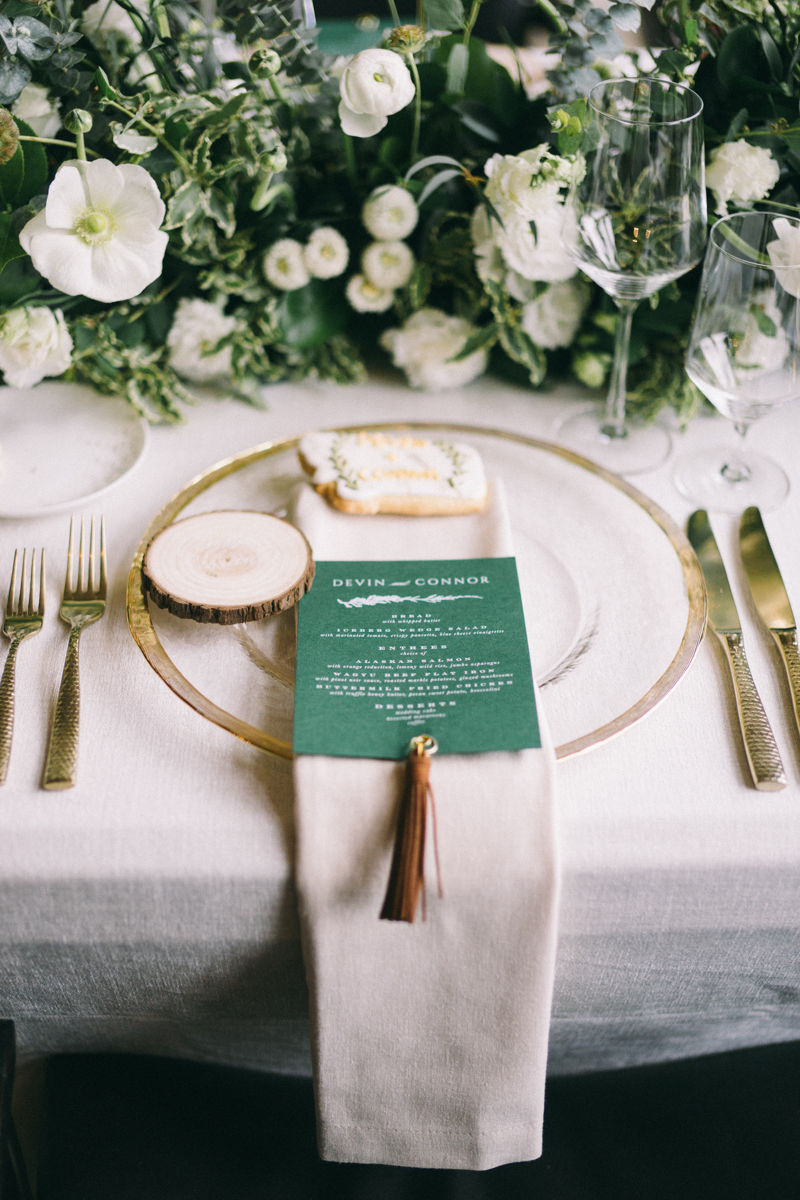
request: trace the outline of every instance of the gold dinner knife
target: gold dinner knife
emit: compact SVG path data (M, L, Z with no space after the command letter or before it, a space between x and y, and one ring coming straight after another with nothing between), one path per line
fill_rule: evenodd
M800 731L800 661L796 623L786 590L758 508L750 507L745 511L740 524L740 547L742 560L754 602L762 620L776 642L782 655L792 693L796 722Z
M688 536L702 566L708 598L709 623L723 647L731 670L744 745L755 788L761 791L780 791L786 786L786 777L778 748L761 701L754 684L745 653L741 626L725 569L706 511L698 509L689 519Z

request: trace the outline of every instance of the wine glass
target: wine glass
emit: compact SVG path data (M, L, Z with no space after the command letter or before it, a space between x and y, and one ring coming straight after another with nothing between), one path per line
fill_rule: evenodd
M633 427L625 415L627 369L632 318L638 303L693 268L702 258L706 229L702 100L691 89L653 78L602 82L589 92L582 143L586 167L584 177L572 187L565 205L563 245L577 266L613 298L618 308L613 369L604 412L594 407L567 418L557 427L560 442L616 471L631 474L652 469L668 457L671 442L666 430L658 426Z
M800 397L800 220L765 212L745 212L719 219L711 231L687 354L686 371L693 382L722 414L732 421L740 437L735 448L713 447L694 452L676 463L675 482L678 489L700 507L737 513L754 504L763 510L777 507L789 491L789 480L779 465L768 457L747 451L743 441L750 424L789 401Z

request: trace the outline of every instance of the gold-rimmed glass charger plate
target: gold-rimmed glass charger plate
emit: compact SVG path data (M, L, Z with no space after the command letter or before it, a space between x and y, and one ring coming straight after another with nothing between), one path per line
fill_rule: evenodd
M439 423L404 422L352 427L390 432L417 430L431 436L464 437L481 452L489 478L502 480L511 519L534 669L559 759L579 754L623 732L662 702L689 669L702 638L707 602L699 563L682 531L663 510L628 482L562 447L523 435L485 427ZM309 486L296 457L300 436L255 447L220 463L187 484L155 517L140 542L129 576L128 619L133 636L153 669L179 697L208 719L275 756L291 758L292 683L295 625L293 612L244 626L219 627L178 619L148 603L143 587L142 562L151 539L175 519L200 512L223 509L256 509L290 515L297 488Z

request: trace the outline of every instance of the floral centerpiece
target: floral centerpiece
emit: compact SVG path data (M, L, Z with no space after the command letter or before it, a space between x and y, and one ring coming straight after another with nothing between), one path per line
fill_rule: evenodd
M578 150L588 90L600 79L647 72L691 83L705 103L707 178L713 214L761 205L797 216L800 193L800 8L791 0L671 0L659 8L662 48L625 54L620 31L636 30L649 0L597 8L589 1L538 0L558 57L546 90L534 96L471 35L481 0L427 0L415 25L401 24L393 3L377 45L348 59L326 60L289 0L190 4L182 0L98 0L83 9L76 0L8 1L0 7L0 362L6 383L24 388L56 375L124 396L151 420L176 419L196 384L215 383L255 402L270 381L310 377L355 381L378 356L389 357L415 387L436 389L465 384L490 367L532 387L568 374L600 388L610 367L617 315L611 301L577 271L560 246L565 193L584 168ZM663 289L635 314L628 408L651 416L667 403L687 420L701 403L682 366L697 279L696 271ZM753 314L766 336L769 314Z

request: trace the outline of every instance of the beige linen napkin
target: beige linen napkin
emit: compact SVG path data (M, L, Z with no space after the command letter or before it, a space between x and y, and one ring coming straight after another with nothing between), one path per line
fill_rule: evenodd
M380 920L405 764L371 759L299 756L294 767L298 844L296 869L311 1006L320 1155L327 1160L438 1168L481 1169L540 1156L546 1060L556 941L558 880L554 823L554 753L540 709L543 749L433 758L431 781L435 793L444 899L437 898L430 840L426 854L427 920L410 924ZM294 518L309 539L316 559L423 559L508 556L513 553L504 498L496 483L485 513L442 518L365 517L338 513L306 485L299 496Z

